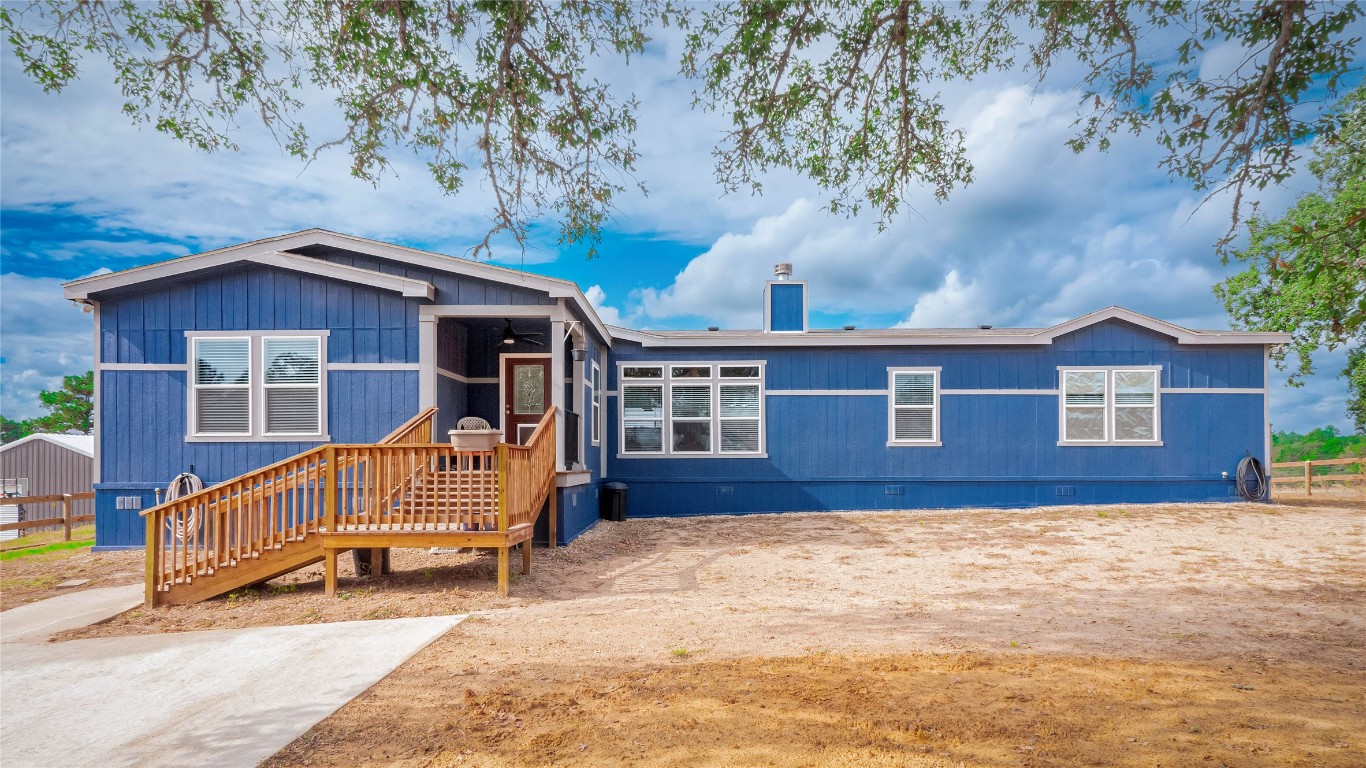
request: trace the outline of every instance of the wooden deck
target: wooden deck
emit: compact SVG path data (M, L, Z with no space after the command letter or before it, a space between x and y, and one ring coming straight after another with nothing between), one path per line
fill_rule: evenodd
M195 602L323 560L327 595L336 594L337 556L346 550L398 547L479 547L499 550L498 589L501 596L509 594L509 549L521 545L523 573L530 572L532 530L543 506L548 504L551 547L556 539L554 410L546 413L526 446L500 444L490 451L456 451L449 445L430 442L436 409L428 409L375 445L326 445L183 498L169 501L144 512L147 538L146 604Z

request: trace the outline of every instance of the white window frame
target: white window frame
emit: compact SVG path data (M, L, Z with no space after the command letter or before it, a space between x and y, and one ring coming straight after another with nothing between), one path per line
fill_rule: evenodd
M617 459L650 458L678 458L741 459L766 458L766 429L765 362L752 360L685 360L681 361L633 361L617 363L618 441ZM673 415L672 410L672 391L674 386L708 386L711 398L710 419L711 429L710 450L705 452L673 451L672 446ZM724 385L757 385L759 407L757 452L722 451L720 387ZM662 395L661 450L656 452L625 451L626 418L625 413L626 391L634 387L659 388ZM721 367L754 367L758 369L758 377L721 377ZM628 368L660 368L659 378L625 378L624 371ZM710 368L708 377L674 377L672 367ZM755 417L727 417L726 420L751 420ZM699 421L693 417L685 421Z
M887 416L887 447L941 447L942 443L940 430L941 394L941 367L888 367ZM926 406L897 406L896 401L896 376L904 373L924 374L929 373L933 378L933 403L929 407L932 412L932 438L924 440L896 439L896 413L899 408L924 410Z
M188 402L188 417L187 430L192 437L207 438L249 439L255 430L254 414L256 405L256 397L252 384L254 363L253 340L250 335L243 334L221 335L198 334L188 338L187 380ZM199 343L205 340L243 342L247 345L248 359L248 381L244 384L203 384L198 381ZM199 432L197 414L200 390L245 390L247 394L247 430L243 432Z
M328 430L327 343L330 332L325 330L283 330L279 331L186 331L186 442L328 442L331 438ZM266 433L265 426L264 348L266 339L317 339L319 355L319 382L316 386L319 394L319 431L315 433ZM250 431L246 433L197 433L197 388L205 385L196 385L196 346L199 339L247 339L249 352L249 417Z
M1159 447L1163 446L1161 401L1162 385L1162 366L1058 366L1058 445L1066 447ZM1066 375L1070 372L1104 372L1103 422L1105 435L1103 440L1070 440L1066 438ZM1154 402L1151 406L1116 405L1115 399L1115 374L1132 372L1152 373ZM1151 408L1153 412L1153 438L1146 440L1120 440L1115 437L1115 413L1118 408Z
M324 414L326 406L323 396L323 382L326 377L326 359L323 353L323 339L317 335L271 335L260 337L261 357L262 362L260 382L261 392L261 432L264 437L279 438L309 437L324 434ZM270 341L312 341L317 345L318 361L318 382L314 384L271 384L266 381L265 371L265 347ZM269 390L296 389L316 390L318 395L317 406L319 431L304 433L276 432L268 431Z
M587 384L587 407L589 422L590 445L595 446L600 445L601 437L600 422L602 407L601 394L602 390L601 377L601 371L598 360L591 360L590 374Z

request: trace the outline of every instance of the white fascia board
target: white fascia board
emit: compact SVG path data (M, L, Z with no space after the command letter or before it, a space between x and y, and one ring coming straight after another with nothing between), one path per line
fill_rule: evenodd
M445 272L450 272L501 283L517 285L546 292L550 298L568 298L573 300L607 345L611 345L613 337L577 285L569 281L533 275L513 269L319 229L310 229L126 270L69 282L64 285L64 296L71 300L86 300L90 294L218 266L282 251L314 245L323 245ZM316 271L310 261L310 271Z
M876 346L1031 346L1050 345L1058 338L1082 328L1112 319L1120 319L1171 337L1183 345L1277 345L1291 342L1291 334L1268 332L1211 331L1194 331L1118 307L1110 307L1034 333L982 333L975 329L966 329L960 334L952 331L932 334L909 331L905 334L855 335L841 336L837 334L780 335L756 331L743 334L709 335L701 332L682 336L665 335L612 327L615 338L638 343L647 348L683 347L853 347Z
M1111 306L1043 330L1040 334L1046 337L1049 343L1059 337L1091 325L1113 319L1118 319L1173 338L1180 344L1195 345L1240 344L1285 344L1293 340L1289 333L1226 331L1199 331L1189 329L1116 306Z
M609 347L613 338L578 286L570 281L534 275L509 268L422 250L321 230L313 230L309 244L321 244L443 271L452 272L505 284L516 284L539 291L545 291L550 298L572 298Z
M433 300L435 296L435 287L430 283L371 270L329 262L322 259L275 251L248 257L248 261L284 269L314 274L338 280L397 292L406 297Z

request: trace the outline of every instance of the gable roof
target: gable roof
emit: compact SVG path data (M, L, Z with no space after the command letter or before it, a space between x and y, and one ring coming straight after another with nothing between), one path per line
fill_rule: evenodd
M196 272L229 264L247 261L369 285L431 300L435 290L429 283L371 270L341 265L287 251L308 246L322 245L430 269L543 291L551 298L563 298L576 305L581 315L587 319L609 345L612 337L579 287L571 281L545 277L477 261L314 228L107 274L84 278L63 284L66 299L81 301L101 292Z
M5 452L24 444L36 441L44 441L89 457L94 457L95 439L93 435L41 434L33 434L17 440L0 446L0 452Z
M637 331L615 327L610 328L617 338L640 343L646 347L713 347L744 346L773 347L889 346L979 345L1046 345L1069 333L1110 320L1120 320L1174 338L1179 344L1202 345L1271 345L1289 343L1292 337L1287 333L1198 330L1189 329L1116 306L1111 306L1047 328L905 328L853 330L813 330L801 333L767 333L756 330L719 331Z

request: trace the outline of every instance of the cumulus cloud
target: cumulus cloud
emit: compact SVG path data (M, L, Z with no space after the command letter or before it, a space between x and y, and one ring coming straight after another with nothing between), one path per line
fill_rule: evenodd
M62 297L61 281L53 278L35 278L6 272L0 278L0 335L4 341L3 360L0 364L0 383L4 384L0 398L0 412L10 419L27 419L44 413L37 399L38 391L59 388L65 375L79 374L91 369L93 364L93 315L81 312Z
M619 310L606 304L606 295L601 286L596 284L589 287L584 291L585 296L600 318L606 324L620 327L626 325Z

